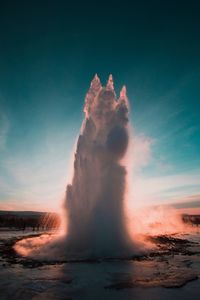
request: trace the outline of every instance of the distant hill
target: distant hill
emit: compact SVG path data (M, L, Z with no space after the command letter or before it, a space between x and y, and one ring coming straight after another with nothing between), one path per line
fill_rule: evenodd
M19 215L23 216L30 215L43 215L48 213L50 212L46 212L30 211L12 211L0 210L0 215Z
M60 225L60 216L56 213L43 212L31 211L10 211L0 210L0 228L8 228L12 229L25 230L28 228L32 228L33 231L38 230L46 230L55 229L59 227Z

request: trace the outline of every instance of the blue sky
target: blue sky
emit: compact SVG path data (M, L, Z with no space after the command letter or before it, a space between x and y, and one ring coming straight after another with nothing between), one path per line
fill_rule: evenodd
M187 201L192 208L193 202L200 200L200 127L199 123L200 101L199 79L200 79L199 43L200 23L198 14L200 6L196 1L136 1L118 1L95 4L89 1L79 4L79 9L66 1L19 1L2 2L0 12L0 172L0 208L16 209L51 210L56 209L64 196L66 184L71 173L73 152L83 116L82 110L85 96L91 80L97 71L104 85L110 72L113 74L117 94L123 84L126 84L131 108L130 118L133 126L133 141L137 144L131 154L137 165L132 176L132 184L136 191L131 197L139 197L135 201L146 204L159 203L175 203L179 201Z

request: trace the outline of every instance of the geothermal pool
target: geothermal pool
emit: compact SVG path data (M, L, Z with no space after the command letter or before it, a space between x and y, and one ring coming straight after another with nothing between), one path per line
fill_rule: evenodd
M0 300L14 299L18 300L37 299L59 300L74 299L100 299L156 299L192 299L197 300L200 296L199 286L200 282L200 232L198 231L191 234L182 234L154 237L152 241L157 247L146 255L137 256L130 259L102 259L79 261L56 261L57 258L51 261L37 260L21 256L12 251L12 248L18 238L22 239L26 239L31 233L24 235L19 232L4 231L1 235L0 246Z

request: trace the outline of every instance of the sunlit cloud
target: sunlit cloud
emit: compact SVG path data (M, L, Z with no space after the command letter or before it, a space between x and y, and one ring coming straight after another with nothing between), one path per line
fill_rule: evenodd
M133 166L131 178L129 184L130 185L128 199L128 204L130 211L137 207L165 204L170 204L187 201L188 203L188 207L190 207L190 200L191 195L200 195L200 188L199 184L200 180L200 169L195 169L188 171L179 172L175 169L174 164L167 159L164 155L156 156L154 150L158 141L156 140L144 135L138 135L140 136L135 136L132 145ZM152 170L146 172L146 168L150 165L151 163ZM196 204L200 207L200 203Z
M0 173L0 197L1 195L0 209L12 209L56 211L61 207L65 192L67 182L69 175L69 161L71 149L74 142L74 140L69 132L70 131L64 132L55 133L55 132L48 133L45 139L30 153L19 152L12 155L8 153L1 162L3 174Z
M188 197L191 194L197 194L200 190L199 184L200 180L200 170L195 170L195 171L184 173L174 174L166 176L152 177L139 176L134 177L134 192L133 197L138 205L149 205L159 203L163 204L168 203L173 203L179 199L183 199L188 193Z

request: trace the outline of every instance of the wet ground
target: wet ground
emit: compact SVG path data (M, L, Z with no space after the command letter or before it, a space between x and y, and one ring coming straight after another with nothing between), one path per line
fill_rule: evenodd
M0 241L0 300L15 299L45 299L49 300L86 299L90 300L111 299L138 299L149 299L154 300L161 299L191 299L195 300L200 299L200 233L185 235L161 236L153 237L149 238L158 248L145 255L123 259L107 259L76 261L60 261L56 258L50 261L39 261L19 256L13 249L14 243L23 237L24 233L18 232L1 232ZM30 236L30 232L25 235Z

